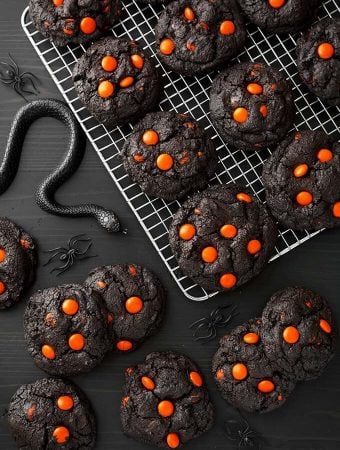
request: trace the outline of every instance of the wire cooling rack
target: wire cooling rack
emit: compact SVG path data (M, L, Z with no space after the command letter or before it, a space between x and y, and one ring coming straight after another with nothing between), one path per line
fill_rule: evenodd
M207 299L217 293L208 293L182 274L171 251L168 240L168 230L173 215L181 204L177 201L169 203L159 199L148 198L126 173L121 162L120 151L132 129L130 125L111 130L98 123L82 105L78 98L72 83L72 70L75 63L86 49L82 46L69 46L58 49L40 34L33 26L27 8L22 15L22 26L33 46L67 102L75 114L104 165L136 216L175 280L186 297L198 301ZM214 74L209 74L194 78L185 78L165 70L160 63L154 51L154 29L163 6L154 7L127 0L124 5L121 21L113 27L112 32L117 37L126 37L139 41L146 52L151 56L163 77L164 93L160 103L160 109L189 113L204 126L212 139L218 152L219 162L216 173L211 182L227 183L233 181L248 185L260 199L264 200L263 186L260 178L263 164L270 154L268 149L250 153L228 148L216 131L210 120L209 113L209 92ZM340 117L340 107L327 107L301 84L296 68L294 52L296 44L296 35L281 36L264 34L258 27L248 24L248 38L245 51L237 58L238 61L255 60L260 59L277 67L293 83L294 95L297 110L295 128L322 129L329 134L339 131ZM286 253L317 234L281 229L272 261ZM338 0L324 1L319 13L319 19L329 16L339 15L340 11Z

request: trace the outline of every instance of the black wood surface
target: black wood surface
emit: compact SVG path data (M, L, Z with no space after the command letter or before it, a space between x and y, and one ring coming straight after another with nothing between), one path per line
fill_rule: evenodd
M272 292L289 285L305 285L323 294L329 301L336 312L340 323L340 229L325 232L268 266L263 274L243 289L229 295L222 295L202 303L191 302L182 295L107 173L89 144L83 164L76 175L59 190L57 197L65 203L94 202L116 209L129 231L128 236L108 235L91 219L77 219L57 218L41 211L35 203L34 192L38 183L58 163L64 151L65 133L62 125L50 119L42 119L32 127L27 138L18 176L12 186L0 199L0 215L9 217L28 230L39 242L41 263L47 258L41 251L63 244L74 234L86 233L93 238L96 258L81 262L68 273L58 278L49 274L49 269L40 265L34 290L51 286L58 283L82 281L89 270L96 265L118 262L134 262L148 266L160 276L168 291L168 302L165 322L160 333L135 352L127 355L109 355L101 366L90 373L75 379L91 399L98 419L98 436L97 449L138 450L149 448L126 438L120 430L119 411L124 368L142 360L149 351L170 349L187 353L198 363L204 374L216 408L216 424L212 430L197 440L186 445L187 449L226 449L238 447L228 441L223 431L223 422L236 413L218 395L210 371L210 361L217 345L217 340L205 346L193 341L188 324L211 311L214 307L231 302L238 305L239 314L232 324L237 325L259 313ZM263 438L262 449L322 449L333 450L340 448L340 356L339 352L319 380L299 384L289 400L281 409L266 415L246 415L252 426ZM8 311L0 312L0 413L4 414L9 400L19 385L42 378L45 374L36 368L26 351L22 327L23 303ZM59 97L57 90L21 29L20 15L27 2L20 0L0 0L0 60L6 60L9 51L23 69L33 72L41 79L41 97ZM0 86L0 145L4 148L7 134L12 117L23 101L8 88ZM15 448L4 418L0 421L0 450L10 450Z

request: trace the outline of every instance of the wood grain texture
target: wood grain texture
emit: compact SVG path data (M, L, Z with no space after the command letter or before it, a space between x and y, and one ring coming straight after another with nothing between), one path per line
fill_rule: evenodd
M210 301L198 304L189 301L183 297L128 207L106 172L92 148L88 145L86 156L80 169L74 177L59 190L57 198L66 203L91 201L116 209L129 231L128 237L111 236L102 231L93 220L57 218L43 212L35 205L34 192L37 185L59 160L63 152L65 139L63 126L50 119L42 119L32 127L27 138L18 176L12 186L0 199L0 215L12 218L34 235L39 241L41 263L47 258L42 251L66 242L71 235L87 232L94 240L94 251L99 257L79 263L72 271L59 278L49 275L49 269L40 265L36 284L33 289L45 288L58 283L83 281L90 268L100 264L129 261L143 264L154 270L162 279L168 291L168 302L166 318L160 333L135 352L128 355L109 355L101 366L90 373L75 379L91 399L97 415L99 434L96 449L140 450L150 448L126 438L121 432L118 414L124 368L141 360L149 351L170 349L187 353L199 364L208 383L216 410L216 425L211 431L198 440L186 445L187 449L213 449L224 450L235 448L224 435L222 425L234 412L218 395L210 371L210 361L218 340L203 346L193 341L188 324L211 311L213 307L230 302L238 305L239 314L232 324L236 325L260 313L271 293L287 285L305 285L321 293L329 300L336 313L340 324L340 230L325 232L269 266L262 275L244 288L230 295L221 295ZM293 450L334 450L340 448L340 387L340 355L338 351L336 356L322 377L316 381L300 383L284 407L267 415L247 415L251 424L265 439L261 447L268 450L280 449ZM10 398L19 385L44 376L35 366L25 350L22 327L23 301L18 307L0 314L0 413L4 412ZM6 60L9 50L22 68L33 72L42 80L40 97L59 97L57 90L35 53L20 27L20 15L27 2L22 0L0 1L0 60ZM11 118L23 101L6 87L0 86L0 146L4 147ZM0 450L16 449L3 419L0 423Z

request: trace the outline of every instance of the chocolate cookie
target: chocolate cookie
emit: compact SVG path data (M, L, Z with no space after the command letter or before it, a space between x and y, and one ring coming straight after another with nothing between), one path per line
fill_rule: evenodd
M108 126L113 127L135 121L141 118L156 106L159 100L160 80L158 73L151 59L146 56L137 42L124 39L116 39L112 37L105 37L95 43L83 54L74 67L73 76L74 85L80 99L87 109L102 123Z
M0 218L0 309L4 309L10 307L21 299L24 292L34 281L37 260L34 240L21 228L13 222L6 218Z
M340 105L340 18L335 19L327 18L314 25L299 38L297 42L297 65L299 74L302 80L313 93L331 105Z
M73 450L84 450L94 448L96 437L96 427L94 414L86 396L78 387L69 381L57 378L39 379L31 384L23 385L19 388L12 398L9 406L8 417L9 426L18 448L24 450L50 450L58 448Z
M213 82L210 97L210 109L212 121L226 142L235 147L246 150L258 150L265 146L272 146L281 140L292 126L294 121L295 109L291 86L281 73L274 68L261 63L246 62L234 65L218 75Z
M186 115L163 111L161 112L150 113L135 126L132 133L125 143L122 152L124 167L134 181L139 184L144 192L153 197L160 197L170 201L180 198L192 191L201 189L207 185L209 178L213 175L218 161L214 146L203 128L192 118Z
M186 201L174 216L169 232L169 242L180 267L186 275L190 277L201 286L211 291L216 290L229 290L242 285L257 275L263 270L273 251L277 234L276 225L265 207L250 193L249 189L230 183L231 184L213 186L202 192L196 194Z
M50 374L69 376L89 371L101 362L107 351L111 348L108 324L108 312L101 298L93 289L77 285L65 285L58 287L45 289L32 296L27 305L24 317L24 324L25 336L28 346L28 351L38 367Z
M273 33L292 33L308 26L316 17L317 9L320 4L320 0L238 0L243 12L247 15L248 19L263 30Z
M123 264L125 265L102 266L91 271L85 282L90 288L97 291L103 298L109 312L109 324L111 343L115 349L125 352L133 350L147 338L153 335L159 330L163 316L165 299L165 293L162 285L158 278L149 270L141 266Z
M263 183L265 188L267 203L273 214L284 227L299 230L317 230L325 227L330 228L340 225L340 142L335 142L334 138L329 137L323 131L301 131L292 134L287 137L265 163L263 171Z
M282 405L295 387L295 382L293 378L285 375L274 369L271 362L267 357L261 337L261 319L254 319L236 328L221 339L219 348L213 358L212 367L215 380L223 398L236 408L251 412L268 412Z
M308 289L289 287L275 293L265 307L262 316L263 325L262 332L262 339L266 349L266 353L274 369L283 371L297 380L308 380L317 378L334 355L337 335L333 315L327 303L321 296Z
M202 377L195 364L187 356L172 352L155 353L148 354L144 363L126 369L126 382L124 388L124 395L121 405L121 420L124 433L133 438L144 443L173 449L200 435L211 428L214 416L212 404L210 402L206 386Z
M120 15L121 11L121 4L120 0L84 0L80 1L76 0L30 0L29 5L30 16L35 26L44 36L48 38L57 46L63 46L72 43L83 43L96 40L107 31L114 23Z
M157 53L162 62L169 69L184 75L193 76L203 72L207 72L226 63L240 52L244 45L246 37L245 25L238 5L235 0L222 0L218 2L206 0L181 0L171 2L160 15L155 31Z

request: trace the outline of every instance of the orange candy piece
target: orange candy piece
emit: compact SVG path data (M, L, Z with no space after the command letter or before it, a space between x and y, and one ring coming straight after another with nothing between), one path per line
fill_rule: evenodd
M72 397L68 395L63 395L65 396L60 396L57 400L57 405L60 410L68 411L69 410L73 408L74 404L73 398Z
M115 88L114 84L109 81L106 80L101 82L100 83L98 87L98 95L102 98L107 98L112 96L115 90Z
M117 349L121 351L127 351L131 350L133 346L132 342L131 342L127 340L120 340L122 341L118 341L116 345Z
M247 194L242 192L236 195L237 200L242 201L247 203L251 203L252 202L252 198Z
M247 90L250 94L255 95L257 95L262 94L263 90L262 86L260 84L256 83L251 83L247 85Z
M260 110L259 108L261 115L265 118L266 118L268 114L268 109L266 105L261 105Z
M320 319L319 324L320 327L325 333L330 334L332 330L331 327L331 325L324 319Z
M129 76L124 78L119 81L119 86L122 88L127 88L134 84L134 78L131 76Z
M80 334L79 333L75 333L69 337L68 343L70 348L75 351L79 351L83 349L85 345L85 341L84 337Z
M235 33L236 27L235 29L235 24L231 21L229 20L225 20L227 21L223 21L220 25L220 29L219 27L220 34L225 35L231 35Z
M148 390L153 390L155 388L155 384L153 380L150 378L146 376L144 376L141 378L141 382L144 387Z
M224 373L223 369L219 369L215 374L215 376L217 380L221 380L224 379L225 376Z
M296 199L297 203L302 206L307 206L313 202L313 197L311 193L307 191L302 191L297 194Z
M108 72L112 72L117 69L118 64L117 60L115 57L108 55L103 58L101 62L101 65L104 70Z
M333 206L332 210L333 214L334 217L339 218L340 218L340 201L339 201L337 202L333 205Z
M217 251L214 247L210 246L208 246L203 249L201 253L202 260L207 263L212 263L216 260L218 256L218 252Z
M232 368L232 375L234 379L240 381L245 379L248 375L248 370L245 364L241 363L236 363Z
M269 5L273 8L278 9L282 7L286 2L286 0L268 0Z
M180 227L179 232L179 237L183 240L190 240L194 237L196 233L196 229L194 225L192 224L184 224Z
M177 433L169 433L167 436L167 437L166 441L169 448L174 449L180 446L180 441L179 437Z
M50 345L45 344L44 346L43 344L41 351L44 357L50 360L54 360L56 356L56 354L54 348Z
M247 245L247 249L248 253L253 255L258 253L261 250L262 246L261 242L259 240L253 239L255 240L250 240Z
M323 163L331 161L333 158L333 153L331 150L327 149L320 149L317 154L317 157L319 161Z
M233 238L237 235L238 231L236 227L234 225L230 224L225 224L227 225L223 225L220 229L220 235L226 238Z
M142 69L144 65L144 61L142 57L141 56L137 54L132 54L134 55L131 55L130 59L134 67L140 70Z
M233 113L233 118L236 122L241 123L243 123L247 121L249 114L247 109L243 107L239 107L235 109Z
M146 145L150 145L148 146L155 145L159 142L159 137L158 133L154 130L150 129L145 131L142 136L142 142Z
M186 7L184 10L184 15L185 19L189 21L193 21L195 18L195 14L191 7Z
M72 299L71 298L63 301L62 305L62 309L65 314L70 315L74 315L78 312L79 308L79 303L76 301L78 300Z
M5 260L6 256L6 253L4 249L0 248L0 263L1 263Z
M136 314L140 312L143 308L143 302L141 298L136 296L132 296L126 300L125 305L126 310L131 314Z
M298 164L294 169L293 173L296 178L300 178L305 176L308 173L309 169L308 165L306 164Z
M161 400L163 401L159 402L158 407L157 407L159 415L160 415L163 417L169 417L173 415L174 411L174 406L172 402L168 400Z
M272 392L275 388L275 386L273 382L269 380L263 380L259 382L257 386L258 390L263 393L268 393Z
M243 341L247 344L256 344L259 340L259 335L253 332L249 332L243 336Z
M53 437L58 444L63 444L67 442L70 436L70 432L69 431L66 427L62 426L58 426L60 427L55 428L53 432Z
M156 163L157 167L161 170L166 171L170 170L172 167L174 162L172 156L166 153L161 153L157 158Z
M98 280L96 284L97 284L98 288L102 289L106 288L107 285L106 282L105 282L102 280Z
M24 239L20 239L20 245L23 247L21 248L28 249L30 248L30 243L29 241Z
M203 380L201 376L198 372L194 371L191 371L193 372L190 372L189 377L192 384L197 387L201 387L203 383Z
M318 56L322 59L329 59L333 57L335 51L333 45L329 43L321 43L317 48L317 52Z
M65 0L53 0L53 2L54 6L58 7L62 5L63 5L64 1Z
M80 25L80 27L81 31L85 34L93 34L95 31L97 27L97 23L96 23L95 19L94 19L90 17L85 17L81 20Z
M1 295L6 292L6 286L4 282L0 280L0 295Z
M299 341L300 335L300 334L297 328L293 326L288 326L290 327L286 327L283 332L283 337L284 341L290 344L294 344Z
M168 38L164 39L163 39L160 44L160 53L162 53L164 55L168 55L172 54L175 49L175 44L173 40Z
M221 276L219 281L221 286L226 289L229 289L235 286L237 282L237 279L235 275L231 273L226 273Z

